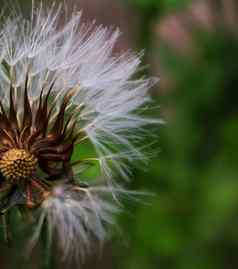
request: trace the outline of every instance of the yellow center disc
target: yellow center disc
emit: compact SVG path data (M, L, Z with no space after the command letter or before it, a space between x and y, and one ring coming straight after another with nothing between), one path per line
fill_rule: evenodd
M20 179L26 179L31 176L34 171L36 170L37 164L37 159L30 153L22 149L12 149L8 151L2 156L2 157L0 161L0 171L4 177L8 180L12 181L16 181Z

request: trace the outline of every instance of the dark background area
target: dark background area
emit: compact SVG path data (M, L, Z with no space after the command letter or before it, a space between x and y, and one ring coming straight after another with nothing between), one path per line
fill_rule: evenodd
M128 0L82 0L78 1L68 0L67 5L77 4L84 12L84 20L96 19L98 24L119 26L124 35L120 39L117 49L124 50L131 48L136 51L145 50L144 65L148 67L145 72L161 79L159 86L151 91L156 104L160 105L159 112L154 112L156 117L162 117L168 123L160 128L156 144L160 153L151 160L146 170L135 170L133 179L128 188L155 192L155 196L142 198L149 204L128 202L125 207L126 212L117 219L121 229L112 233L112 239L106 243L101 255L90 256L85 265L79 268L150 269L232 269L238 267L238 139L238 95L237 91L238 79L238 6L235 0ZM21 240L18 238L13 250L9 250L3 246L0 250L0 269L17 268L43 269L43 264L40 247L33 252L30 262L24 262L21 256L22 248ZM58 256L56 252L48 268L66 268L66 265L60 265ZM31 1L18 0L25 8ZM78 268L75 264L68 268Z

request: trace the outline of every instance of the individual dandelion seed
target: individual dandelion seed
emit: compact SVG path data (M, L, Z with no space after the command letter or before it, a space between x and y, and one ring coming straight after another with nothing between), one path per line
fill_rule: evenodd
M30 244L32 248L40 236L43 225L48 225L49 242L55 234L58 236L64 258L83 256L91 250L93 240L101 243L105 236L105 226L113 222L112 214L118 212L118 196L126 193L113 180L114 172L127 179L130 175L130 162L134 162L138 159L145 160L140 144L147 133L147 125L161 123L157 120L143 116L139 113L150 100L148 89L156 83L156 79L135 79L141 60L141 56L126 52L118 56L113 53L114 45L120 35L119 31L80 22L81 13L76 12L63 24L59 22L65 7L53 5L48 8L41 3L36 6L32 5L32 11L28 19L18 12L2 19L0 34L0 191L0 208L5 229L5 238L9 241L9 232L6 225L8 212L14 207L22 213L27 212L39 218ZM82 183L84 178L79 178L77 172L96 162L100 163L101 177L105 179L104 186L95 186L97 178L92 186ZM93 158L81 158L80 153L80 144L87 140L92 144L97 155ZM72 162L72 154L77 145L78 150L77 161Z

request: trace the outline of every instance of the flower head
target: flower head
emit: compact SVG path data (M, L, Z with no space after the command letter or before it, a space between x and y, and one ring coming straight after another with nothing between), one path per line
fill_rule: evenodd
M141 56L126 52L118 56L113 53L114 45L120 34L119 30L114 30L99 26L81 23L81 13L76 12L62 25L60 21L63 6L47 8L40 4L36 7L33 6L31 16L25 19L21 13L4 19L0 33L0 174L0 189L1 193L0 212L5 215L12 207L23 208L34 214L40 211L39 219L36 231L31 241L32 246L39 236L43 225L48 225L50 234L56 232L60 239L65 256L84 254L89 251L92 237L102 241L105 233L105 224L112 222L111 214L117 212L118 208L110 203L113 201L107 198L110 193L114 197L123 192L111 183L114 172L126 178L130 175L129 162L145 158L138 145L146 133L145 126L160 121L140 115L140 111L150 99L147 91L155 83L155 79L135 79L141 60ZM101 177L106 179L105 186L92 187L82 183L83 178L79 178L77 173L85 164L98 162L101 169ZM80 145L87 140L94 146L96 157L84 159L80 155ZM77 161L72 162L72 154L77 146Z

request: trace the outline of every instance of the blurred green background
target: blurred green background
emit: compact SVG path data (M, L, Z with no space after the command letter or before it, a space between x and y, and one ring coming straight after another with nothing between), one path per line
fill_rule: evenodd
M166 120L167 124L161 127L158 132L157 145L159 154L151 160L146 170L134 170L134 179L129 185L130 189L147 190L154 192L155 196L143 198L148 204L128 202L125 208L126 213L119 218L120 229L105 246L101 255L92 256L81 268L126 269L226 269L238 268L238 107L238 94L237 90L238 80L238 6L236 0L87 0L80 0L78 4L84 11L84 19L96 19L99 24L119 26L124 33L118 45L118 50L131 48L137 51L145 49L144 65L149 67L145 70L149 75L160 76L160 85L151 92L160 108L155 115ZM1 269L14 268L42 268L40 255L36 253L30 262L23 263L20 258L9 259L9 252L4 246L1 250ZM56 254L51 268L66 268L66 265L60 265ZM18 0L23 5L27 5L30 1ZM67 0L69 6L78 2ZM75 265L69 265L70 269L80 267ZM14 261L19 261L17 267Z

